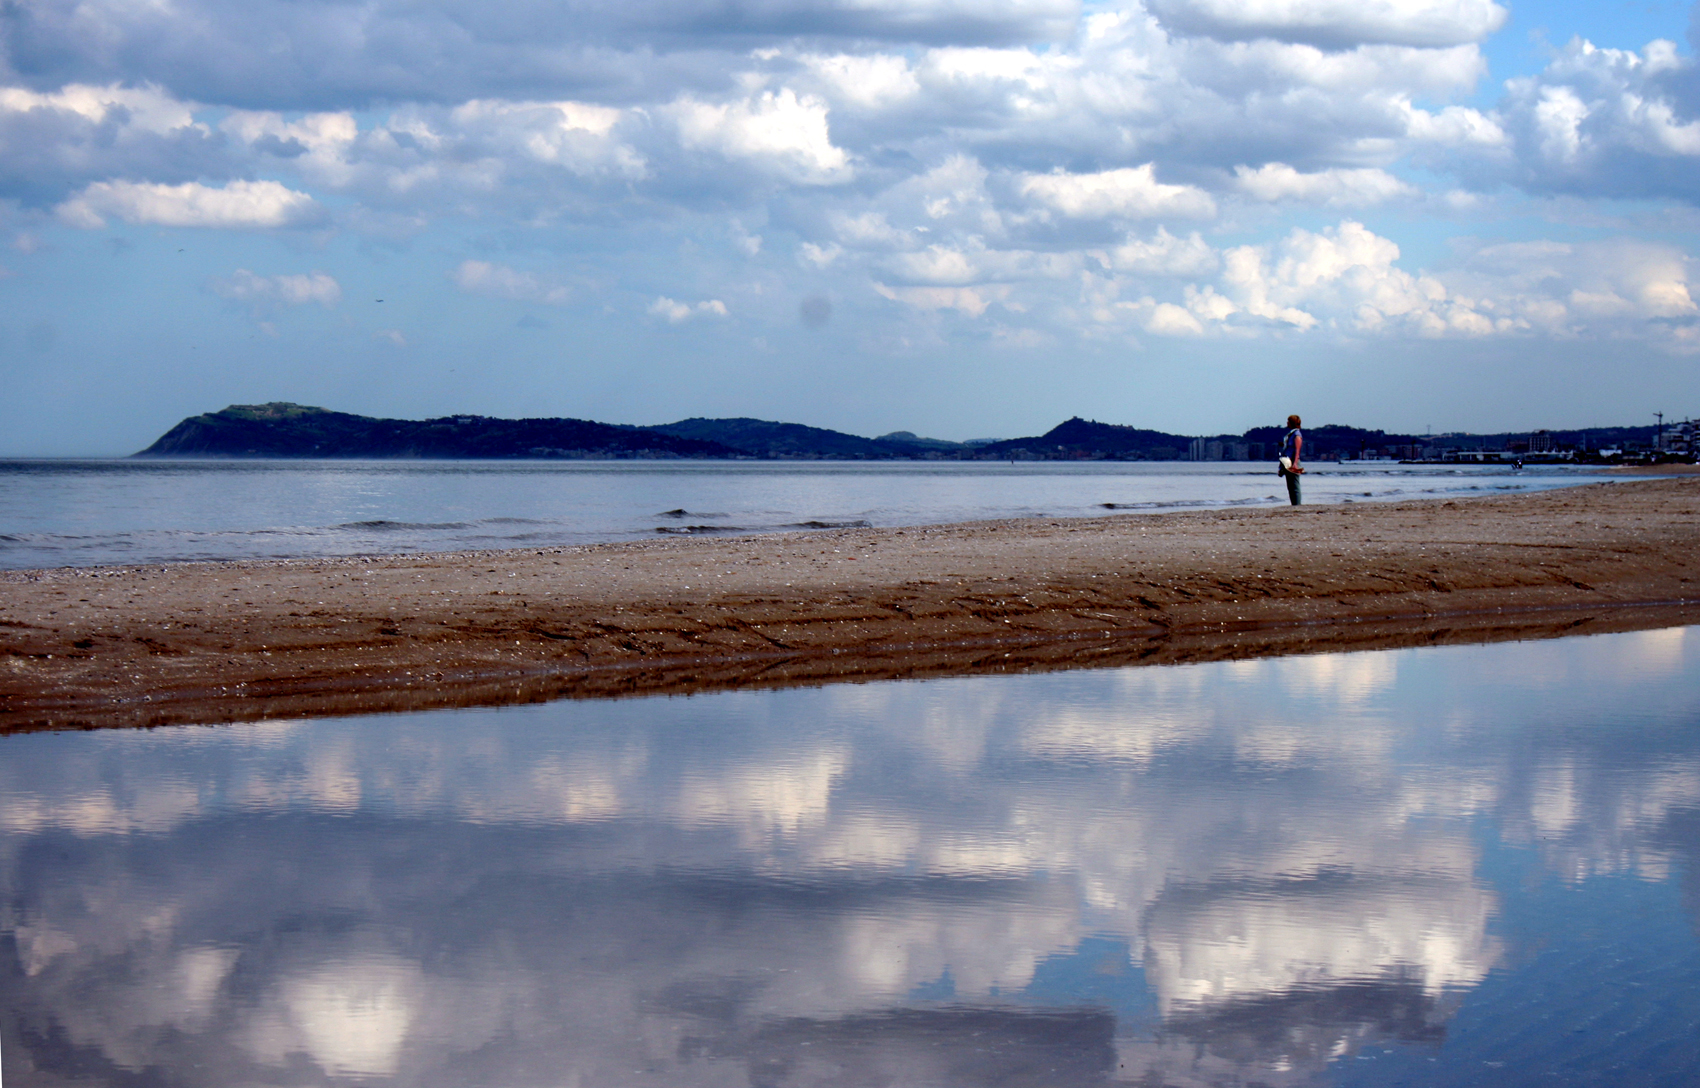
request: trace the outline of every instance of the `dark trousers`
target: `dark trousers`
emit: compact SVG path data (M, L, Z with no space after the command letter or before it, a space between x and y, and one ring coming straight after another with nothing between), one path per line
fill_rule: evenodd
M1301 477L1297 474L1283 471L1282 475L1285 481L1287 490L1291 505L1297 506L1301 504Z

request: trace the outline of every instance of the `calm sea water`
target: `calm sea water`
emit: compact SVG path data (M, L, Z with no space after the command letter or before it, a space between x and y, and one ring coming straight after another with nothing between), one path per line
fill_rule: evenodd
M1296 1085L1691 1086L1700 1067L1700 627L1555 641L1025 676L983 677L254 725L0 737L0 1061L9 1087L144 1085L668 1086L876 1086Z
M171 462L115 461L0 461L0 569L517 547L633 539L664 533L760 532L854 525L896 526L1038 515L1069 517L1103 514L1109 508L1131 511L1285 503L1282 482L1263 464L704 462ZM1594 469L1335 465L1314 465L1304 481L1307 502L1330 503L1473 494L1559 487L1600 478Z

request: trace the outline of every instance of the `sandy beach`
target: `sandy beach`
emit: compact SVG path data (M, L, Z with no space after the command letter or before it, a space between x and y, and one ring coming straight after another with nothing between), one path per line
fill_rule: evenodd
M903 529L856 529L755 537L691 538L538 550L12 572L0 576L0 730L139 725L416 709L546 699L1147 662L1170 663L1257 655L1533 637L1700 622L1700 477L1619 480L1530 495L1458 500L988 522Z

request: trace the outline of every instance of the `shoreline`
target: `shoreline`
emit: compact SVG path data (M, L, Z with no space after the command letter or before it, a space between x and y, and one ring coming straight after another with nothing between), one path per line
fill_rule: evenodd
M1531 637L1700 623L1700 478L1685 475L1587 485L1515 496L990 522L472 552L18 571L0 574L0 731L231 721L831 682L1230 658Z

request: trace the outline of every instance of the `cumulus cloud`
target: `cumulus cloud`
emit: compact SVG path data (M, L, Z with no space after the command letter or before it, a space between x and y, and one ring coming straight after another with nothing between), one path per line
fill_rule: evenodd
M35 206L51 206L91 182L120 177L177 182L228 175L227 155L212 130L194 120L192 106L150 86L101 86L71 84L54 91L41 92L18 86L0 86L0 198L11 197Z
M1319 333L1328 330L1356 335L1477 336L1524 330L1511 318L1484 314L1472 300L1454 297L1438 279L1398 268L1399 249L1394 243L1349 220L1319 233L1296 228L1276 244L1235 246L1220 253L1221 272L1213 281L1182 283L1179 299L1159 300L1148 295L1136 301L1119 301L1120 284L1094 277L1086 285L1088 304L1095 320L1105 324L1133 320L1146 331L1160 335L1196 336L1217 333L1240 335Z
M878 54L868 56L852 54L823 55L813 54L800 58L836 101L870 110L887 109L910 101L922 91L921 84L906 58L900 55Z
M1214 271L1220 263L1218 253L1195 231L1183 239L1170 234L1165 228L1160 227L1150 239L1140 239L1130 235L1123 244L1106 251L1101 260L1115 270L1156 275L1194 277Z
M1494 309L1512 313L1527 330L1561 337L1612 336L1644 336L1684 350L1700 349L1700 308L1696 301L1692 258L1672 244L1617 237L1577 243L1553 241L1504 243L1479 247L1447 278L1456 293L1481 296Z
M1160 335L1183 336L1201 335L1204 330L1201 321L1186 308L1172 303L1154 303L1142 323L1145 330Z
M836 211L830 217L832 228L839 240L852 245L881 248L892 247L907 247L914 241L912 232L897 229L890 224L885 212L867 211L858 214Z
M1426 332L1444 332L1447 323L1434 315L1436 304L1446 301L1445 289L1436 280L1414 276L1394 265L1400 254L1396 244L1349 220L1320 233L1297 229L1275 246L1237 246L1225 252L1222 280L1234 308L1218 320L1240 315L1302 329L1314 328L1320 321L1312 309L1350 315L1350 322L1362 328L1376 328L1391 319L1412 319ZM1482 331L1466 317L1461 331Z
M155 85L127 86L116 83L104 86L73 83L51 92L38 92L22 87L0 87L0 112L11 113L64 111L98 124L112 119L131 129L162 133L193 126L195 122L189 105L176 99Z
M470 259L462 262L451 274L452 281L464 291L517 300L561 304L569 300L571 293L568 288L546 282L534 274L498 264Z
M400 101L454 104L476 98L551 99L594 88L619 98L651 82L651 69L669 74L674 87L690 81L705 49L719 48L734 56L755 41L886 42L902 45L999 44L1066 39L1079 15L1079 0L640 0L614 4L593 0L566 0L554 4L493 5L472 0L444 0L423 6L402 0L371 0L354 19L339 0L233 2L206 0L135 4L105 0L37 0L0 9L0 38L6 40L9 66L44 82L152 82L184 97L261 109L308 111Z
M979 317L984 314L992 302L1007 298L1012 291L1008 286L952 287L893 287L876 281L873 285L878 294L890 300L903 303L920 310L954 310L970 317Z
M1539 75L1510 80L1500 113L1514 141L1519 169L1512 180L1532 191L1611 196L1672 197L1692 203L1700 201L1700 95L1693 94L1695 61L1677 55L1673 42L1655 41L1638 52L1597 48L1583 39L1572 40Z
M277 164L279 160L316 183L334 188L347 184L353 172L350 153L361 134L354 116L348 112L324 112L304 115L292 121L285 120L281 114L271 112L233 111L220 122L219 130L248 147L254 154Z
M829 243L822 245L810 242L804 242L799 245L798 252L799 263L815 269L824 269L833 264L844 251L842 246L835 243Z
M1364 206L1417 195L1419 190L1383 170L1374 168L1345 169L1333 168L1306 174L1282 163L1270 163L1256 169L1242 165L1235 168L1238 189L1259 201L1277 202L1287 200L1331 206Z
M903 254L891 260L890 265L907 279L924 283L947 284L971 283L985 277L973 257L959 249L935 244L919 252Z
M1039 203L1074 218L1145 219L1170 216L1182 218L1212 218L1216 212L1215 202L1203 190L1192 186L1160 183L1156 179L1153 165L1149 163L1135 168L1125 168L1089 174L1056 173L1026 176L1020 183L1020 191Z
M462 132L482 131L487 138L538 161L560 166L580 175L607 173L630 179L643 178L648 166L639 151L617 139L613 129L624 119L627 111L579 102L515 102L475 100L455 108L449 117Z
M852 171L849 156L831 142L828 126L828 108L822 100L786 89L767 91L745 99L715 104L684 97L671 107L684 146L714 150L730 158L754 162L799 184L828 184L849 179Z
M1431 273L1401 268L1399 246L1350 219L1319 233L1296 228L1275 243L1235 246L1215 254L1220 273L1207 279L1184 273L1169 277L1171 297L1123 298L1123 281L1113 275L1087 274L1082 283L1082 301L1093 321L1106 325L1129 323L1158 336L1344 334L1353 337L1480 338L1488 337L1643 338L1680 351L1700 350L1700 310L1690 278L1691 260L1674 246L1620 239L1583 243L1512 243L1480 247L1451 268ZM1150 246L1148 250L1176 249L1176 239L1165 246Z
M647 311L650 315L661 318L672 324L678 324L694 318L704 316L727 317L729 312L723 302L717 299L708 299L692 304L662 296L657 298L648 306Z
M315 207L311 197L274 181L234 181L221 188L191 182L174 185L116 180L92 183L77 196L59 205L56 211L64 222L90 230L104 226L108 215L129 223L179 227L235 228L275 228L300 223L311 215Z
M1151 0L1149 7L1165 25L1182 33L1203 35L1224 40L1268 38L1338 49L1368 43L1432 47L1477 42L1502 27L1508 15L1507 10L1491 0Z
M214 293L228 299L255 303L278 302L296 305L315 302L328 307L336 304L341 298L341 287L335 278L322 271L315 271L309 274L285 274L268 277L258 275L246 269L238 269L228 277L216 277L208 284Z
M998 304L1041 339L1115 328L1161 336L1640 336L1680 343L1689 324L1686 266L1606 282L1573 263L1545 285L1518 285L1485 264L1406 269L1392 241L1353 221L1297 233L1279 218L1297 208L1443 210L1453 219L1493 212L1517 191L1700 201L1696 67L1666 41L1629 53L1572 42L1537 75L1510 82L1498 106L1462 104L1488 72L1480 41L1506 19L1493 0L1174 0L1087 9L1070 0L811 0L606 4L572 0L543 11L377 0L361 9L361 35L347 35L330 0L251 4L240 19L224 0L136 6L100 0L42 0L0 11L13 63L0 85L0 198L86 229L108 222L266 230L312 222L391 241L457 222L500 233L517 266L560 268L562 247L580 245L597 270L572 282L613 284L662 322L728 315L722 299L807 272L809 291L847 301L875 290L899 321L919 311L979 317ZM439 267L441 288L548 305L573 302L566 286L525 268L458 258ZM283 284L244 272L213 287L227 298L288 302ZM705 302L676 301L677 279L655 273L687 252L704 256L699 291ZM759 310L794 323L788 304Z

